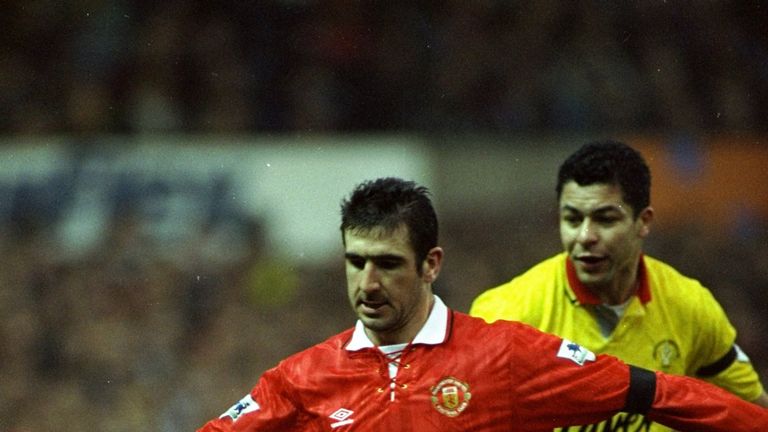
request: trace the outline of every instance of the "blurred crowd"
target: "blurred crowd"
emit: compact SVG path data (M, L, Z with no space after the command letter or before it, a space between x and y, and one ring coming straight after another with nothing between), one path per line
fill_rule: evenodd
M0 7L3 59L0 63L0 131L11 133L96 133L345 131L474 131L667 130L765 129L764 115L768 110L768 39L764 30L768 9L757 2L695 1L608 2L602 1L397 1L291 0L210 2L118 0L94 1L5 1Z
M258 374L288 354L304 348L349 325L353 318L346 305L340 266L310 270L277 259L262 250L263 240L256 222L241 242L223 243L204 228L172 251L158 242L132 216L116 216L99 243L87 253L74 257L60 251L48 226L20 219L2 226L0 252L4 265L0 280L0 431L63 431L68 430L137 431L141 430L192 431L206 418L219 414L248 390Z

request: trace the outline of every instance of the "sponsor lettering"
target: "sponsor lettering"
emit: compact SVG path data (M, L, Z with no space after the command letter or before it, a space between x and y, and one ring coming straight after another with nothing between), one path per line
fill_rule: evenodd
M608 420L596 424L588 425L566 427L558 430L562 432L651 432L652 422L641 415L637 414L633 414L621 413Z

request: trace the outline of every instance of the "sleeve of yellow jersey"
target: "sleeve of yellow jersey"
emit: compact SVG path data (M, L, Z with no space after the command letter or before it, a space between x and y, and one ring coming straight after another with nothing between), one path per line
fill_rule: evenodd
M703 297L697 303L699 307L700 322L709 324L701 326L699 346L708 348L707 352L699 352L702 357L709 360L695 371L695 375L720 387L724 388L746 400L754 401L762 394L764 390L759 377L748 357L738 346L735 342L736 332L725 312L709 291L705 289Z
M716 385L727 389L745 400L754 401L764 392L764 388L761 383L757 373L746 354L742 352L738 345L735 345L736 355L736 359L727 369L713 377L704 379Z

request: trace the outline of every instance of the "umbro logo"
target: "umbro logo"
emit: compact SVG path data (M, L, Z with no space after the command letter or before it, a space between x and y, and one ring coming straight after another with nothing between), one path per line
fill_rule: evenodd
M351 424L355 421L350 418L353 413L353 411L344 408L340 408L328 417L336 421L330 425L333 430L339 427Z

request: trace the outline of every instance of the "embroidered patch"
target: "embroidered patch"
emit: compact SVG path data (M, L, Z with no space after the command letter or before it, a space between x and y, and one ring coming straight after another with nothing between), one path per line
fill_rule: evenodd
M471 394L467 384L453 377L444 377L434 386L430 389L432 406L440 413L449 417L456 417L466 409L471 398Z
M259 404L253 400L250 394L249 394L243 398L239 401L223 414L219 417L222 418L228 416L235 421L241 416L245 414L259 410L260 408Z
M674 361L680 358L680 350L677 344L672 339L666 339L655 345L653 355L654 359L660 361L662 369L668 369Z
M595 354L578 344L564 338L557 354L557 357L568 359L580 365L584 365L585 361L595 361L596 357Z

